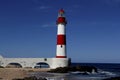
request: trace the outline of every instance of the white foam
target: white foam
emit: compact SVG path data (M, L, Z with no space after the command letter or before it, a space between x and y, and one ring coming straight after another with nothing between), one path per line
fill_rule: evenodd
M99 68L98 73L102 75L111 76L112 77L118 75L112 72L106 71L104 71L100 69Z

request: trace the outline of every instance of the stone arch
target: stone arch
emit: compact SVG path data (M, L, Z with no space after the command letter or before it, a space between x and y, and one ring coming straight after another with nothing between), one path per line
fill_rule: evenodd
M50 68L50 65L47 63L43 62L40 62L36 63L37 64L33 67L36 68Z
M13 63L9 63L5 66L8 68L22 68L22 65L20 63L16 63L12 62Z

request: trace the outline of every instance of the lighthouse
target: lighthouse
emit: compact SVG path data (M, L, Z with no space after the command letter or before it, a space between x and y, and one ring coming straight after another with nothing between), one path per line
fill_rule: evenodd
M52 59L52 63L51 68L64 67L68 67L70 65L71 61L71 59L67 57L66 44L66 26L67 22L65 16L65 11L62 9L60 9L58 13L58 17L56 22L57 26L57 37L56 52L56 57Z
M50 58L5 58L1 56L0 57L0 66L6 67L8 65L14 63L14 64L16 63L23 67L23 68L28 67L36 68L35 67L36 65L37 67L39 63L41 67L42 64L48 64L48 65L50 69L54 69L60 67L68 67L70 65L71 61L71 59L67 57L66 48L66 26L67 22L65 17L65 13L63 9L60 9L58 13L57 24L57 42L56 53L56 57Z
M58 18L56 24L57 22L57 41L56 54L56 58L67 58L67 57L66 54L67 56L66 49L66 26L67 22L65 17L65 13L63 9L60 9L58 14Z

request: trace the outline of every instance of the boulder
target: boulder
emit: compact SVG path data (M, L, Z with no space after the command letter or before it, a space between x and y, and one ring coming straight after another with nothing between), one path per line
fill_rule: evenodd
M51 70L47 72L58 73L66 73L76 71L84 72L88 72L92 73L93 71L96 72L97 72L97 68L93 66L78 66L70 67L72 66L68 67L59 67L55 69L51 69Z

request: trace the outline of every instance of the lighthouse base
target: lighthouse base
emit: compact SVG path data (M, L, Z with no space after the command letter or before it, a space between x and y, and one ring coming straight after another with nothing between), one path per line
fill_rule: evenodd
M71 59L69 58L53 58L53 59L52 63L51 68L64 67L68 67L70 65L71 61Z

